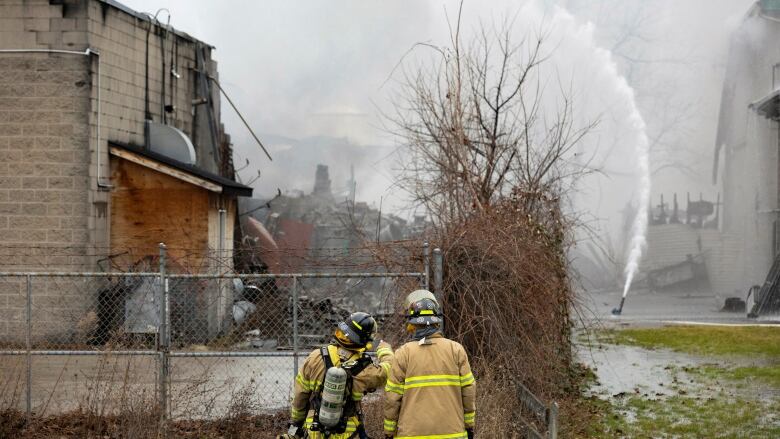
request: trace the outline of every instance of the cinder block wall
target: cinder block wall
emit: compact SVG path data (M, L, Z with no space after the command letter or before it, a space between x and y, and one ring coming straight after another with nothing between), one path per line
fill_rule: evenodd
M37 245L60 244L70 246L87 244L87 236L89 153L89 105L90 91L89 59L82 56L31 54L9 55L0 53L0 242L25 249ZM4 268L16 267L33 267L41 263L49 265L68 265L71 261L48 258L41 260L23 257L19 259L3 259L0 263Z
M89 221L90 211L90 100L93 93L90 57L82 55L35 53L0 53L0 271L42 270L78 270L91 266ZM87 25L86 11L73 6L67 12L64 5L50 5L48 1L23 1L7 0L0 3L0 49L55 49L83 51L86 47ZM17 341L24 339L27 288L25 278L1 278L0 283L0 340ZM74 282L63 280L45 282L37 279L33 281L33 316L39 316L42 310L82 317L84 300ZM36 335L64 334L63 317L42 319L34 326Z
M108 140L143 145L145 111L146 43L150 22L99 0L3 0L0 4L0 49L40 49L84 52L90 47L100 55L33 53L0 53L0 271L66 271L105 270L111 267L105 260L109 249L110 189L98 186L98 165L101 169L101 183L109 183ZM177 109L166 116L168 122L185 132L197 146L198 166L216 172L213 150L206 140L208 126L204 105L193 107L192 100L204 94L196 88L196 48L202 44L184 34L169 33L162 43L168 60L164 73L162 68L160 28L152 25L149 37L149 107L153 120L162 122L161 91L164 76L168 103ZM34 282L33 317L43 323L34 325L36 337L73 343L90 325L98 288L88 282L62 278L46 282L39 280ZM22 279L0 278L0 340L24 340L26 283ZM205 46L205 62L212 76L216 77L216 65L210 58L212 49ZM100 80L100 139L98 143L98 69ZM171 73L171 51L175 57L176 80ZM213 100L219 102L218 90L211 90ZM215 119L219 123L218 104ZM193 132L196 120L199 130Z
M18 248L17 252L4 250L5 257L0 258L0 269L13 270L47 267L67 268L84 263L85 247L88 242L87 218L89 214L88 195L91 78L89 57L80 55L33 53L16 54L0 53L0 247ZM33 1L5 0L0 5L0 49L50 49L81 50L85 48L87 23L86 12L72 6L67 15L63 5L50 5L48 1ZM71 248L63 251L49 251L40 247Z
M99 1L89 1L88 44L100 52L101 66L101 94L104 131L101 136L112 141L140 145L144 143L145 98L147 71L147 34L148 38L148 59L149 111L154 122L165 122L181 130L190 137L196 147L199 168L217 172L216 164L207 129L206 105L193 106L193 100L204 96L197 80L196 70L197 64L196 54L201 46L205 53L204 60L210 76L217 77L217 65L211 58L211 47L179 33L164 30L167 16L163 11L158 17L162 26L154 24ZM215 119L219 124L219 90L211 90L212 98L216 104ZM162 82L165 82L165 104L173 105L175 111L168 113L163 110ZM195 121L198 117L199 130L194 132ZM171 73L172 67L177 72L178 78ZM163 50L165 54L165 68L163 69Z

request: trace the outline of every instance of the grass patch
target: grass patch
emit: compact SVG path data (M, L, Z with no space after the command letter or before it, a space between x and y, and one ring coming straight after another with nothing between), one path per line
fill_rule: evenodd
M780 407L777 402L766 404L752 400L734 400L724 395L718 398L702 399L691 397L675 396L661 400L649 400L638 397L629 398L624 405L634 413L635 420L626 424L626 432L628 437L642 437L652 431L653 437L717 437L721 438L776 437L780 436L780 424L761 418L767 413L777 413Z
M619 330L606 330L597 335L597 339L602 342L637 346L648 349L663 348L694 355L707 356L732 356L759 357L780 360L780 327L738 327L716 326L668 326L659 328L634 328Z
M686 396L676 396L656 400L633 396L612 401L612 405L602 401L600 419L589 431L588 437L599 438L627 437L634 438L661 438L665 437L684 438L769 438L780 437L780 403L740 399L733 399L723 395L722 397L705 399Z
M780 438L780 399L753 392L735 392L741 388L755 388L780 389L780 327L678 326L668 326L659 328L634 328L618 330L604 330L588 334L587 342L635 346L647 349L665 349L702 357L712 357L716 362L689 367L670 364L665 368L676 384L680 371L687 375L682 386L671 385L672 395L655 397L638 393L592 401L592 408L597 412L587 437L600 438L630 437L636 438Z
M688 367L682 368L686 373L703 377L712 380L726 380L735 381L741 384L745 384L755 381L773 388L780 388L780 364L776 365L764 366L752 366L728 368L717 365L705 365L697 367Z

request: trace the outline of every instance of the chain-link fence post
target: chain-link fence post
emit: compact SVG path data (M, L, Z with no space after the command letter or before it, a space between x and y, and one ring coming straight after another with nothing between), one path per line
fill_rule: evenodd
M159 302L160 322L158 331L160 367L159 374L159 405L161 412L161 417L160 421L163 434L165 435L167 431L168 407L169 358L170 339L169 334L169 305L168 288L166 274L166 247L164 243L159 243L159 269L160 277Z
M437 299L439 303L443 305L443 257L441 249L435 248L433 251L434 275L434 294ZM442 322L441 327L443 333L444 331L446 322Z
M434 269L434 293L437 297L437 299L441 302L443 293L442 289L443 277L443 260L442 251L438 248L433 249Z
M423 243L424 268L424 289L429 290L430 288L430 247L427 241Z
M32 410L32 356L31 352L32 344L32 276L28 274L26 277L26 415L28 424L31 420Z
M298 278L294 276L292 279L292 313L293 323L293 353L294 371L293 380L297 376L299 367L298 360L299 341L298 326Z
M547 423L548 439L557 439L558 435L558 414L559 408L557 402L552 402L548 410L547 415Z

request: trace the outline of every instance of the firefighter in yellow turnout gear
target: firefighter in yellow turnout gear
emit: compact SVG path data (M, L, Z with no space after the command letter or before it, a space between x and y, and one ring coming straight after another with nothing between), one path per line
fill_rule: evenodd
M465 349L458 343L443 337L440 328L442 322L440 308L434 296L429 291L419 290L412 293L407 299L408 324L407 331L412 333L413 339L396 350L385 389L384 414L384 429L386 438L407 439L470 439L474 438L476 386Z
M390 369L393 352L389 344L380 341L376 351L380 363L376 365L366 353L376 334L377 324L369 314L358 312L352 314L347 320L339 324L334 335L334 341L322 348L312 351L303 364L295 380L293 397L291 405L291 422L287 434L277 436L278 439L286 439L307 437L309 439L347 439L367 437L363 428L360 401L364 395L384 386ZM320 407L329 405L323 399L326 383L326 371L333 366L344 369L350 377L344 390L346 394L338 427L327 427L324 419L320 419Z

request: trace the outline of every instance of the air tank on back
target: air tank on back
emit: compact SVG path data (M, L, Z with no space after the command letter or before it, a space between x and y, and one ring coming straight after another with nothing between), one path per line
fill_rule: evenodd
M347 373L343 368L337 367L332 367L327 370L323 385L322 398L318 416L320 424L326 427L332 428L338 425L341 418L345 401L345 391L347 379Z

